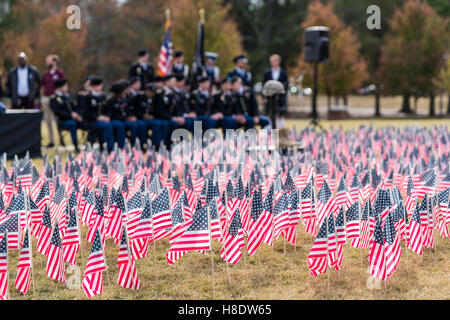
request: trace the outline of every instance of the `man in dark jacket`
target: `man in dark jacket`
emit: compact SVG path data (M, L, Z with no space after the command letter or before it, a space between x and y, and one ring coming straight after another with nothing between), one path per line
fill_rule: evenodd
M147 83L153 82L154 78L154 70L153 66L149 62L149 54L148 50L143 49L138 52L138 62L132 65L129 71L129 79L136 77L140 78L141 86L140 90L144 90Z
M114 139L110 119L106 112L106 97L103 92L103 79L96 77L92 77L90 80L89 93L81 98L79 108L81 110L83 118L86 122L88 128L100 131L100 143L106 142L107 144L108 151L112 150L114 146Z
M223 128L224 130L231 129L236 129L238 126L237 120L233 117L234 113L232 102L231 79L227 78L221 81L221 90L214 95L214 103L213 112L222 114L222 118L218 122L218 126Z
M85 128L82 117L80 112L68 93L68 87L67 80L63 79L59 79L54 82L54 86L55 92L50 98L50 107L53 112L56 116L60 128L70 131L73 144L75 148L76 152L79 152L77 141L77 129L81 129Z
M278 54L270 55L270 68L265 71L263 81L263 85L267 82L271 80L275 80L281 82L283 85L286 93L276 97L277 105L276 113L277 117L277 128L282 129L284 126L285 118L285 114L287 110L287 94L289 87L289 81L288 76L285 70L280 67L281 62L281 58ZM268 105L267 103L265 109L266 114L269 114Z
M232 101L233 107L236 113L237 117L235 117L239 124L245 126L245 130L252 128L256 125L259 125L263 128L270 124L270 119L264 116L259 116L258 104L255 95L251 89L244 89L241 78L235 76L232 80L232 84L233 94ZM245 119L245 123L242 119L243 116Z
M26 53L21 52L18 57L18 66L10 70L7 77L6 86L7 95L11 98L11 104L13 109L33 109L34 105L35 99L39 97L41 80L40 74L35 67L28 65Z

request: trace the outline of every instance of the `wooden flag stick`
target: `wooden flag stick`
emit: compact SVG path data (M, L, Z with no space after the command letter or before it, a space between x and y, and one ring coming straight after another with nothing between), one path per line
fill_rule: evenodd
M227 216L228 206L227 191L225 188L225 219L226 229L228 229L228 221ZM232 285L230 273L229 269L228 256L227 252L225 249L226 261L226 266L228 279L230 286ZM222 240L223 238L223 232L222 234ZM222 233L222 228L221 231ZM219 219L220 221L220 218Z
M32 239L28 223L28 219L26 219L26 225L27 225L26 229L28 234L29 246L29 250L31 258L31 277L33 289L33 298L36 294L35 287L35 279L33 262L32 255ZM28 194L25 191L25 212L29 212L28 211L30 207L29 199L30 199ZM30 212L30 221L31 219L31 210Z
M209 205L207 209L208 223L209 236L210 246L210 254L211 264L212 284L212 291L213 299L215 299L215 276L214 269L213 250L212 241L210 223L210 208ZM209 186L209 185L208 181L207 184L207 190Z

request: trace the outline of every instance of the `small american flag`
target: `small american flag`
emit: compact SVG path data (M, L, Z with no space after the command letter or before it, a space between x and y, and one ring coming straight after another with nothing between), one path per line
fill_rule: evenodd
M386 278L390 277L394 273L398 266L401 256L402 251L400 245L400 241L395 228L393 220L392 214L389 214L386 220L384 236L385 236L384 252L386 261Z
M7 239L7 234L6 234L1 235L0 233L1 238L0 245L0 300L7 300L9 299L8 272L8 262Z
M166 187L152 203L153 223L153 228L155 233L163 229L172 228L172 222L169 203L169 193Z
M385 253L384 246L384 237L383 230L381 225L381 221L377 221L375 228L373 239L369 253L369 269L372 276L385 281L387 280L386 263Z
M228 232L226 232L224 239L224 244L221 250L220 254L223 259L228 262L232 264L236 264L241 260L242 256L241 248L245 247L244 233L241 221L240 212L238 208L230 224Z
M422 229L419 204L417 204L414 212L411 218L409 226L409 244L408 248L414 252L420 255L422 255L423 240L422 237Z
M183 251L204 250L210 250L211 248L210 233L208 221L208 212L206 206L199 210L194 214L192 223L182 235L178 238L176 242L172 244L171 249L170 247L169 252Z
M50 278L58 281L63 283L66 282L65 275L65 265L63 255L62 246L58 224L56 224L54 230L52 237L51 236L50 244L47 251L47 261L46 265L47 275Z
M78 221L78 217L74 208L70 210L68 227L67 227L62 243L63 252L64 260L71 264L73 267L76 263L76 256L79 249L81 239L79 225Z
M307 258L308 267L312 276L315 276L322 273L325 273L327 269L328 242L327 230L328 222L326 216L320 227L316 238Z
M118 258L117 263L119 270L118 275L118 279L117 283L122 287L135 290L139 290L141 285L138 276L134 257L130 253L130 247L128 241L128 237L124 228L122 234L122 239L120 244Z
M100 231L96 230L95 237L92 246L90 254L86 267L82 283L82 286L85 293L89 298L97 295L103 293L103 284L102 271L106 270L106 264L103 251Z
M25 232L25 236L22 248L21 249L20 255L17 268L17 275L15 284L15 288L24 294L26 294L30 287L30 279L32 264L32 257L31 248L29 240L30 235L29 228Z
M18 214L11 214L13 215L9 215L0 227L0 236L4 236L7 232L8 234L7 241L7 245L9 250L19 250L20 247L21 229L19 226L19 218Z

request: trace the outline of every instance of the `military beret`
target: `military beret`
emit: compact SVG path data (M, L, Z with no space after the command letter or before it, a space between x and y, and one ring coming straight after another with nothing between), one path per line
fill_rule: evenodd
M92 77L90 80L91 85L95 86L98 85L102 84L103 83L103 79L99 77Z
M240 77L236 76L232 77L230 80L232 84L233 82L233 84L241 79Z
M184 52L180 50L178 50L174 52L174 57L177 58L183 56L184 56Z
M57 88L63 87L66 83L67 85L67 80L65 79L58 79L54 81L54 87Z
M85 82L90 81L92 80L92 76L90 75L86 76L83 80L83 83L87 83Z
M182 81L186 80L184 79L186 78L182 75L176 75L176 78L177 82Z
M157 75L157 76L154 77L153 82L160 82L164 81L164 77L162 76Z
M140 82L140 78L138 77L133 77L128 80L129 85L131 85L137 82Z
M128 86L128 82L123 80L115 82L112 86L111 85L110 91L114 93L120 93L124 91Z
M208 77L201 77L197 80L198 82L199 83L203 83L210 80Z
M155 85L151 83L148 83L147 85L146 83L145 90L150 91L154 91L154 93L157 89Z
M138 56L141 57L147 55L149 53L147 49L141 49L140 51L139 49Z
M174 74L169 74L164 77L164 81L167 81L173 78L176 78L176 75Z

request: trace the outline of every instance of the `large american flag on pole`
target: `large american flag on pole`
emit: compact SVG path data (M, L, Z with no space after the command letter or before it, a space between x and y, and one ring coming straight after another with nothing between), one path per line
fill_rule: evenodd
M158 62L158 73L161 77L167 75L170 71L172 56L173 46L171 38L171 20L168 16L165 25L165 33L163 41L161 47Z

